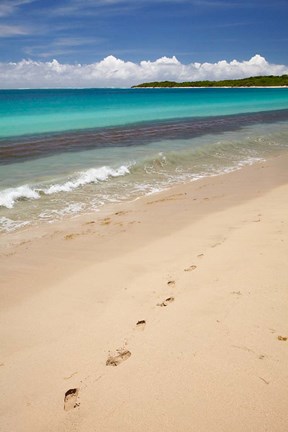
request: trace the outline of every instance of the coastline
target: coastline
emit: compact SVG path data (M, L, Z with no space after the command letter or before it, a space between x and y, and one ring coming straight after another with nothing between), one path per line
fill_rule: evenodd
M288 191L287 154L229 173L192 182L130 203L109 207L102 212L34 230L9 235L10 246L1 245L1 343L0 374L4 398L1 408L0 425L5 430L45 432L50 431L153 431L222 431L265 430L281 432L286 430L287 378L287 289L286 265L288 229L285 217L288 207L285 197ZM114 358L126 352L118 367L105 366L110 353ZM73 403L63 409L65 391L78 389L70 399Z
M213 89L217 88L221 89L230 88L228 89L236 88L238 89L243 88L247 89L248 88L262 88L260 89L266 88L264 89L273 88L288 88L287 84L284 86L208 86L194 86L196 87L190 86L186 87L184 86L174 86L168 87L154 86L148 87L150 86L141 87L133 86L132 89L146 89L144 88L155 89L162 88L173 89L177 88L178 89L182 88L185 89L195 89L200 88L198 89L209 88L213 88Z

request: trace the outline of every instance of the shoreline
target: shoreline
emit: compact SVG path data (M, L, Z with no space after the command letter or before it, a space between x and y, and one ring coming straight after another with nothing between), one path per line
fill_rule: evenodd
M127 202L106 204L96 212L89 212L72 217L68 216L63 219L49 224L41 223L37 225L24 227L12 232L4 233L0 235L0 284L6 285L13 268L23 268L28 267L28 274L23 276L29 280L31 270L41 282L43 271L38 269L46 265L46 272L49 276L42 285L48 286L52 283L57 282L57 278L65 278L71 272L77 272L79 268L74 268L74 262L89 266L95 260L104 261L152 242L156 239L164 237L195 223L210 214L228 209L254 199L270 190L288 182L288 174L284 173L288 162L288 151L284 154L251 164L227 173L223 173L185 183L178 184L154 194L142 196ZM280 167L279 171L267 181L265 168L272 163L273 173ZM112 243L120 238L125 235L129 240L124 242L120 247L114 248ZM251 184L256 172L264 184ZM224 198L210 200L214 192ZM175 225L174 216L179 218L181 225ZM96 239L99 249L95 251L94 243ZM2 296L2 305L5 309L5 297ZM240 187L236 197L234 187ZM156 216L149 209L155 210L155 204L157 209ZM46 262L46 255L50 258L51 263ZM55 255L51 257L51 250L55 250ZM63 260L62 256L67 254L67 259ZM138 231L134 239L134 230ZM185 203L189 198L193 201ZM226 191L222 195L222 188ZM178 201L182 206L177 206ZM164 219L166 224L161 224ZM12 281L12 287L16 285ZM7 259L9 266L5 263Z
M286 268L288 229L286 221L288 206L285 200L288 191L287 154L233 172L176 186L166 191L107 209L102 212L28 232L9 234L12 244L1 248L0 278L1 282L1 340L0 377L5 396L0 413L0 426L5 430L48 432L63 431L151 431L219 431L268 430L272 432L284 432L286 427L287 381L286 367L287 363L287 285ZM70 404L63 399L68 389L77 389L70 397ZM105 365L110 360L119 363L116 368Z
M282 159L288 160L288 151L284 151L283 153L238 167L234 167L231 171L208 175L202 178L193 179L189 181L172 184L168 187L154 193L140 196L127 201L111 203L106 203L96 211L90 210L86 212L73 215L64 216L63 218L49 223L42 221L37 224L33 224L21 227L15 230L0 233L0 255L10 254L9 248L17 247L22 244L43 238L51 237L60 233L64 235L69 235L70 231L78 236L77 232L85 225L93 225L97 223L99 229L103 225L110 225L110 223L101 223L105 220L118 214L123 215L132 211L136 211L152 199L160 202L168 200L170 195L190 193L190 189L193 191L209 186L214 183L214 179L220 183L227 178L242 175L246 172L253 172L255 168L269 164L271 162L276 164ZM279 185L283 180L280 181L280 175L271 181L271 188ZM253 188L249 193L250 199L253 195Z

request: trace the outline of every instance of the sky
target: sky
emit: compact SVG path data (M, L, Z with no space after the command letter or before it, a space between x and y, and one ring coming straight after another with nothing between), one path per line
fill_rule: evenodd
M142 82L167 79L179 81L205 79L241 78L246 76L288 73L288 0L58 0L0 0L0 87L61 87L128 86Z

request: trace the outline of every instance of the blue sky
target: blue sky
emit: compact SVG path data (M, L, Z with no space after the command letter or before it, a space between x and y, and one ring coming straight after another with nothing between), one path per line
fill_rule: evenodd
M0 0L0 62L19 61L24 58L39 61L48 61L55 58L62 63L92 63L111 55L121 59L136 62L143 60L154 60L163 56L172 57L174 54L181 63L200 62L214 62L224 59L228 61L249 59L257 53L273 63L288 64L288 0L282 0L160 0Z
M181 81L229 79L260 75L280 75L288 72L288 0L93 0L0 0L0 86L4 88L27 87L127 87L142 82L169 80Z

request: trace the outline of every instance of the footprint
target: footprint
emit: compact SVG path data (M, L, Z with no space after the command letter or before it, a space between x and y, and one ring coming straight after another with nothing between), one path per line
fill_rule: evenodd
M111 356L110 354L106 362L106 366L117 366L122 363L122 362L127 360L131 356L131 352L127 350L122 350L124 351L119 351L119 354L115 356Z
M218 242L216 243L212 245L211 244L211 248L214 248L221 245L222 243L223 242Z
M175 286L176 282L173 280L169 280L167 283L167 285L171 286Z
M144 330L146 325L146 321L145 320L141 320L136 323L136 327L139 331L143 331Z
M73 234L68 234L64 236L64 239L67 240L71 240L79 236L81 234L75 233L71 233Z
M164 307L169 306L167 305L171 303L175 300L174 297L170 297L168 298L161 303L158 303L157 306Z
M77 388L72 388L74 389L70 389L65 393L64 402L64 410L67 411L71 410L71 409L75 408L81 404L77 403L77 399L79 391L79 389Z
M130 212L127 211L119 211L115 213L115 215L120 216L124 215Z
M107 217L102 220L101 221L101 225L109 225L111 222L111 218L109 217Z
M279 335L278 338L278 340L283 341L287 341L287 337L284 337Z
M184 269L185 272L192 271L196 269L198 267L196 265L192 265L189 267Z

